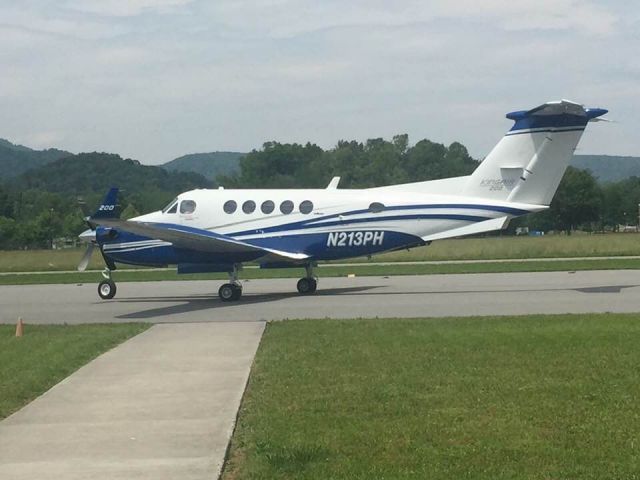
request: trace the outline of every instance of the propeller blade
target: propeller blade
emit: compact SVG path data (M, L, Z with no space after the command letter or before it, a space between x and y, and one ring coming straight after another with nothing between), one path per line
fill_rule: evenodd
M96 244L90 243L89 242L87 249L80 262L78 265L77 270L81 272L86 270L87 266L88 266L92 256L95 245Z

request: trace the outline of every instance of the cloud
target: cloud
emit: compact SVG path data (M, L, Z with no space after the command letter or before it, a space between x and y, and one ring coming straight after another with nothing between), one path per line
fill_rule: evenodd
M30 0L0 7L0 136L41 146L42 132L56 132L55 146L73 151L94 150L112 151L155 164L186 152L229 149L249 150L268 140L316 142L327 148L342 138L362 139L408 132L414 141L425 137L446 143L456 140L463 142L477 158L484 156L510 124L503 116L507 111L532 107L550 99L568 98L600 105L633 117L638 110L640 75L635 51L639 41L638 12L617 1L605 4L567 0L452 2L312 1L164 1L138 0L131 2L68 1L61 3ZM640 146L630 122L589 129L582 150L637 155Z
M118 17L130 17L152 12L165 14L169 14L179 12L180 8L192 3L192 0L68 0L62 3L62 7L73 11L99 15Z

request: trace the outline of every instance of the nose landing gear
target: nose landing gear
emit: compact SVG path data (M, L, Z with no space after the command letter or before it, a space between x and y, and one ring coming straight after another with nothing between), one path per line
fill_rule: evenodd
M101 281L98 286L98 294L102 299L106 300L114 298L117 290L116 285L111 276L111 270L107 268L101 273L106 280Z

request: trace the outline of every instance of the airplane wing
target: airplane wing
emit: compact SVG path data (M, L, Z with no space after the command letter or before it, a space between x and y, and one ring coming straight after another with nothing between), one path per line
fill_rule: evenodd
M201 229L168 223L155 223L131 221L114 218L98 218L92 217L91 221L102 226L109 227L143 236L170 242L176 247L190 249L203 252L236 254L245 253L264 253L258 258L270 261L302 261L310 257L302 253L288 252L256 246L234 239L228 236Z

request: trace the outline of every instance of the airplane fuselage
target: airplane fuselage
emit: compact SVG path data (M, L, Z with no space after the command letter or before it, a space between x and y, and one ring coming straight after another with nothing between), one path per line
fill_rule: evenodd
M382 189L342 190L313 189L269 190L200 189L183 193L165 209L131 219L140 222L175 224L218 233L256 246L306 254L312 260L335 260L374 254L387 251L424 245L429 236L500 217L521 215L532 211L502 202L490 202L468 198L461 202L461 197L412 193L386 192ZM198 263L229 264L255 260L260 255L249 253L236 255L207 253L176 248L169 242L140 236L125 232L117 232L114 238L109 228L99 228L97 238L107 256L116 262L145 265L192 264Z

